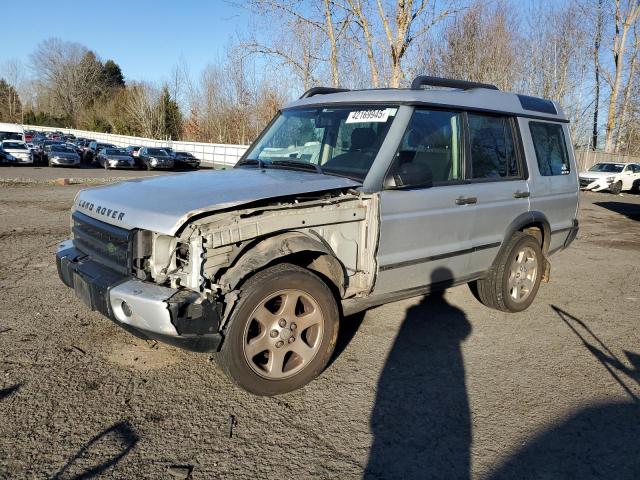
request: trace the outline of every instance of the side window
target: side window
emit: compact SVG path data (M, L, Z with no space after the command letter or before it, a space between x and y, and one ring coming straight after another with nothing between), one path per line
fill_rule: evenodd
M493 116L469 113L468 116L471 162L471 179L495 179L520 177L511 122L508 117Z
M554 123L530 122L529 126L539 169L541 175L546 176L567 175L570 171L570 167L567 149L563 130L561 125Z
M405 132L395 157L391 173L397 187L421 186L425 187L459 181L463 179L461 164L461 114L456 112L416 109Z

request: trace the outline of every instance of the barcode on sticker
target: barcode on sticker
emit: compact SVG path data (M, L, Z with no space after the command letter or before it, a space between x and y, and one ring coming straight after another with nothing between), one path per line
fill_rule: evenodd
M347 124L352 123L360 123L379 122L383 123L386 122L389 116L389 109L382 109L380 110L364 110L354 111L350 112L346 121Z

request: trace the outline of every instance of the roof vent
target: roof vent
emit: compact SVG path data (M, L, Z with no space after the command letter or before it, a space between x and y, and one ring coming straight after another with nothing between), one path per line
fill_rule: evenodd
M418 76L413 81L411 85L411 90L420 90L424 86L445 87L466 90L478 88L497 90L499 89L495 85L469 81L460 80L429 76Z
M518 94L517 96L521 104L522 108L526 110L533 111L555 115L558 113L556 107L552 101L536 97Z

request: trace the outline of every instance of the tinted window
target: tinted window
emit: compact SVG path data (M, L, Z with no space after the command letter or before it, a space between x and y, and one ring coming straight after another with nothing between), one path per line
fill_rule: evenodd
M25 144L16 142L3 142L2 147L6 149L17 149L26 150L26 148Z
M457 181L462 179L460 145L461 117L459 113L442 111L416 110L413 115L403 137L394 161L392 173L396 186L423 186L443 184Z
M168 155L166 151L164 149L156 148L148 148L146 152L146 153L150 155L154 155L167 156Z
M530 122L530 130L535 151L540 174L544 176L565 175L569 173L570 167L564 134L561 125L552 123Z
M519 172L511 123L509 118L474 114L468 114L471 161L471 179L498 179L519 176Z

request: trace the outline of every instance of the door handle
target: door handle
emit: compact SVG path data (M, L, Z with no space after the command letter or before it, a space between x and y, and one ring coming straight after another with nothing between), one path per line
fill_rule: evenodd
M530 192L528 191L517 191L513 193L513 197L516 198L527 198L530 196Z
M477 197L458 197L454 202L458 205L462 205L473 204L477 203Z

